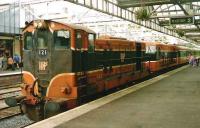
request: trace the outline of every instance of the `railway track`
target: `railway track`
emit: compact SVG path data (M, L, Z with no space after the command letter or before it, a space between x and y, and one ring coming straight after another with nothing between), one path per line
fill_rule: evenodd
M34 123L36 123L30 120L26 117L26 116L22 114L19 106L10 107L5 104L4 99L5 98L7 97L1 97L0 102L0 128L20 128L28 126ZM3 94L12 93L17 91L18 90L14 90L16 91L6 92L0 93Z
M11 107L7 106L5 103L4 99L8 97L19 96L20 94L21 78L21 74L17 73L16 74L10 73L11 74L7 73L9 74L0 74L0 128L20 128L28 126L34 123L33 121L29 120L26 116L22 114L19 106Z
M0 109L0 128L20 128L28 126L36 122L32 121L26 117L26 116L22 114L19 106L11 107L7 107L9 106L1 108Z
M21 114L21 112L19 106L14 106L16 107L9 107L1 108L0 111L0 120L9 118L17 115Z
M0 108L0 128L20 128L28 126L34 123L36 122L32 121L26 117L26 116L21 113L20 108L19 106L14 106L16 107L8 107Z
M0 90L7 89L20 87L21 84L19 83L15 85L0 85Z
M15 96L19 95L20 88L22 80L21 76L22 78L22 76L20 72L8 72L6 73L7 72L0 74L0 100L2 100L7 97Z
M4 89L0 89L0 100L5 98L8 97L12 96L16 96L16 94L19 94L20 90L19 84L18 86L12 88Z
M11 88L13 87L9 85L13 85L20 84L22 81L22 74L19 72L8 72L6 73L1 73L0 76L0 81L1 85L0 86L0 90L5 88L8 87L6 88Z
M3 94L8 93L14 91L20 90L20 87L18 86L16 87L10 88L0 89L0 95ZM13 86L15 86L14 84Z
M5 89L0 90L0 111L4 109L7 109L9 107L5 104L4 100L5 98L19 96L20 94L20 89L18 86L14 88L13 86L13 88Z
M2 119L0 119L0 128L23 128L28 126L34 123L35 123L35 122L28 119L25 115L19 114L14 114L16 115L12 115Z

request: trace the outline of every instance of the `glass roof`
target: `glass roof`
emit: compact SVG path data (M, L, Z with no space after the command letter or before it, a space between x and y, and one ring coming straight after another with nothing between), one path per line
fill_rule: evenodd
M73 6L73 4L63 4L55 1L64 1L62 0L0 0L0 12L5 11L9 6L9 4L21 2L22 8L21 13L27 14L25 13L28 12L33 15L35 19L40 18L54 19L67 22L71 22L80 24L84 24L97 30L97 33L116 33L115 28L119 28L121 26L120 32L122 37L128 35L137 33L136 29L131 30L131 32L125 31L130 29L133 24L129 22L124 23L128 26L123 26L123 22L126 22L121 19L95 11L81 7ZM187 36L192 34L196 37L194 41L200 41L200 36L196 36L197 34L195 33L200 33L200 27L198 23L186 24L171 24L169 19L176 17L192 17L196 20L200 19L200 2L197 0L184 0L184 3L177 3L175 4L170 1L172 0L161 0L164 2L155 2L159 0L107 0L121 7L134 11L134 12L138 10L138 8L144 7L148 9L148 13L151 14L149 20L154 21L162 26L165 26L172 30L180 30L184 32L186 37L190 39L190 36ZM168 36L152 31L143 27L139 27L136 25L132 28L140 28L138 32L138 40L142 40L142 37L139 35L146 36L147 40L150 36L155 35L156 40L167 40ZM103 26L102 28L98 28L97 26ZM109 26L113 26L114 28L110 28ZM160 35L161 39L157 39ZM145 34L140 34L145 31ZM147 33L147 32L152 33L151 35ZM85 1L83 0L78 0L83 2ZM166 22L164 25L161 23ZM101 0L97 1L101 3ZM40 2L40 5L36 4ZM124 28L130 28L128 29L122 29ZM174 38L172 37L169 36L169 38ZM89 0L84 0L86 1L91 1ZM179 41L174 41L179 43ZM181 43L185 41L180 41Z
M200 40L200 36L197 34L195 33L200 33L200 1L198 0L191 0L177 1L179 2L168 0L161 0L163 1L157 0L116 0L117 4L121 7L136 11L137 9L135 8L146 8L148 11L150 15L150 20L157 22L162 26L164 25L170 29L174 30L178 30L183 32L187 38L190 38L187 33L189 32L193 35L192 38L191 37L192 41L194 39L193 37L195 37L195 41L199 42ZM172 23L174 24L171 23L171 18L186 18L188 17L192 17L194 21L191 23L181 23L177 22L176 24Z

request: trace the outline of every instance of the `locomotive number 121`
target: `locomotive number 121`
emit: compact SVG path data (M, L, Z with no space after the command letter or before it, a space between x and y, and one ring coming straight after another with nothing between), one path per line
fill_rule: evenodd
M38 54L42 56L46 56L47 54L47 49L39 49Z

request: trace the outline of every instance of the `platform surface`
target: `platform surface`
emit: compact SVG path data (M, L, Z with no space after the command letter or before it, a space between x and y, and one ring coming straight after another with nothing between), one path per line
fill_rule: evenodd
M40 123L33 125L33 127L44 127L45 125L49 127L64 128L200 128L200 68L192 67L187 67L181 71L173 74L148 86L147 86L113 101L105 104L84 114L81 114L75 118L70 119L61 123L61 122L56 125L55 122L59 122L59 120L65 120L65 115L70 117L70 113L75 113L76 111L69 112L56 117L50 118ZM51 123L55 125L50 125Z

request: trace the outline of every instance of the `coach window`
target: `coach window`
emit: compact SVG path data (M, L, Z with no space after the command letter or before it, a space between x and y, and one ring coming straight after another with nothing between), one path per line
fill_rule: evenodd
M54 34L54 39L55 49L66 49L70 48L70 32L67 30L58 30L60 31L55 31Z
M77 31L76 34L76 49L81 49L83 46L83 40L82 33L79 31Z
M24 43L24 49L27 50L31 50L32 49L33 41L32 34L30 32L25 34Z
M88 42L89 40L88 48L88 52L94 52L94 44L95 38L95 34L88 34Z

